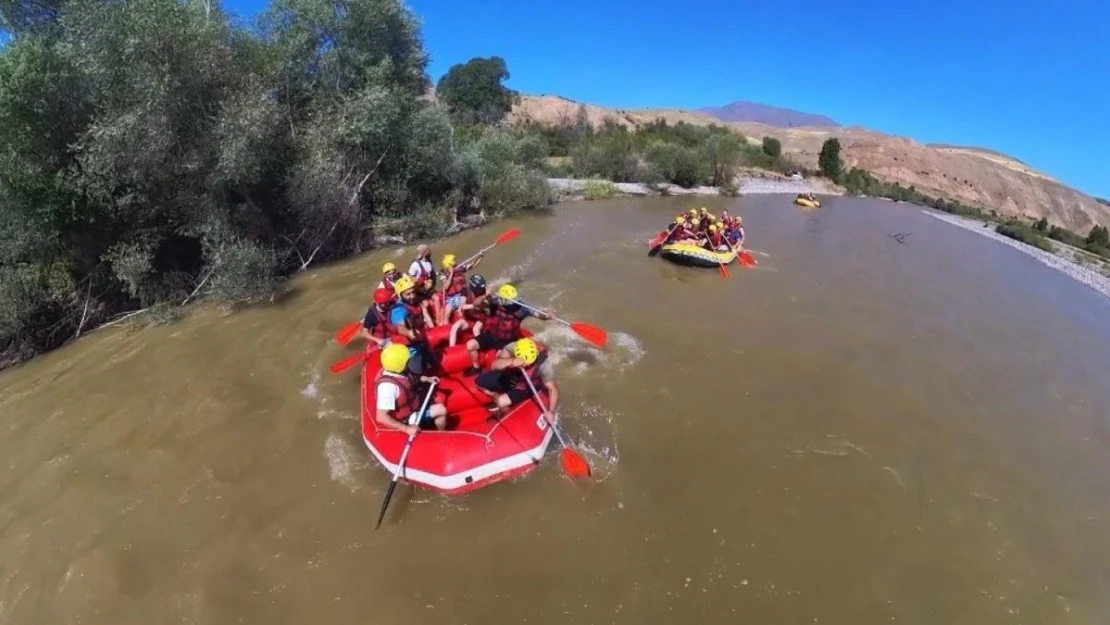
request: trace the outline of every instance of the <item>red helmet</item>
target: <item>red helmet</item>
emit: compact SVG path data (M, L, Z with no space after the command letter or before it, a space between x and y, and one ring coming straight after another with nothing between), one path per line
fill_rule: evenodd
M379 305L384 305L389 303L392 299L392 293L389 289L383 288L379 288L374 291L373 296L373 301Z

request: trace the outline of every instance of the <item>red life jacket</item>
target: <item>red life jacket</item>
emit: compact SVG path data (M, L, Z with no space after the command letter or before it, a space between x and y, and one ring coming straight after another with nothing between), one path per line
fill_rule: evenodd
M509 311L502 305L493 306L492 313L484 324L483 332L487 333L497 340L509 342L516 340L520 337L521 325L522 320L516 313L519 311Z
M410 305L402 300L394 305L390 312L400 306L405 309L406 316L405 318L408 328L415 333L418 337L422 337L425 327L425 322L423 314L423 309L417 305ZM409 338L401 334L398 327L394 325L387 319L386 324L391 336L391 341L404 345L408 345L412 342Z
M511 379L514 388L531 392L523 376L527 376L538 391L543 379L538 373L538 369L547 360L547 353L546 349L541 349L536 361L522 370L517 368Z
M364 318L364 326L370 331L371 335L377 338L384 339L390 336L391 332L391 327L388 320L389 310L383 311L379 310L376 305L372 305L366 316L368 318L373 318L373 323L370 327L366 327Z
M396 421L407 422L408 417L414 412L419 409L421 400L413 391L412 382L406 374L389 374L383 369L378 372L375 381L375 392L378 392L383 382L389 382L396 385L400 390L392 416Z
M463 294L467 291L467 282L465 272L455 268L450 274L450 278L445 289L445 295L448 297Z
M712 251L716 251L718 247L724 245L724 240L720 232L716 232L711 234L710 234L708 238L709 242L709 246Z

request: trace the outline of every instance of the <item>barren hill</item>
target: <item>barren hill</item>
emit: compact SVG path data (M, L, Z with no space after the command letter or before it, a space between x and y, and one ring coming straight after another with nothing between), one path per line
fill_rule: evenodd
M817 168L817 155L825 139L835 136L840 140L842 157L847 167L863 167L882 180L915 187L925 193L1013 215L1036 219L1047 216L1050 221L1085 235L1094 224L1110 225L1110 207L1081 192L1063 185L1013 158L980 148L926 145L907 138L886 135L857 127L825 128L817 127L777 128L763 124L724 122L704 112L669 109L614 109L585 105L588 117L595 127L608 118L631 128L661 118L671 123L682 121L698 125L725 124L753 140L768 136L780 139L785 155L808 168ZM532 119L545 124L572 123L580 104L557 96L523 96L511 115L515 119Z
M807 126L820 127L841 127L839 123L827 116L802 112L791 109L771 106L758 103L742 101L736 101L726 105L717 107L705 107L697 110L711 115L721 120L729 122L745 122L760 123L779 128L790 128Z

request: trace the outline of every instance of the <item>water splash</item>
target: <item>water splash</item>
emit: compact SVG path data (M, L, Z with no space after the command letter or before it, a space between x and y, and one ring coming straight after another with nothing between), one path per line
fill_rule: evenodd
M618 440L616 422L618 415L602 406L580 401L574 408L566 411L564 415L568 420L564 427L569 429L567 433L579 451L586 455L591 466L594 479L600 483L615 474L619 460Z
M577 375L602 371L623 371L637 364L646 353L640 342L630 334L619 332L612 332L609 336L609 342L606 348L602 349L584 341L569 328L557 322L548 322L534 334L536 338L548 346L550 359L553 365L568 364L571 372Z
M336 433L330 433L327 438L324 445L324 456L328 463L331 480L341 483L353 492L363 487L358 477L359 472L367 470L369 466L367 455Z

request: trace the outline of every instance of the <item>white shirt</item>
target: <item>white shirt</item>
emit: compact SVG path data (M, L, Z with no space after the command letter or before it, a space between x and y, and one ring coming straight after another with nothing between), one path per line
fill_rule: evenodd
M400 397L401 391L400 387L395 383L382 380L378 382L376 390L376 406L378 410L393 411L397 408L397 399ZM392 377L397 378L402 377L385 371L382 378Z
M426 277L430 277L434 271L434 267L430 260L417 260L412 263L407 273L414 278L418 278L422 275Z

